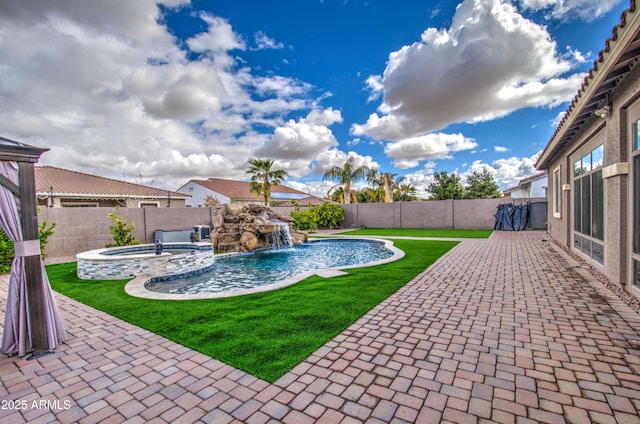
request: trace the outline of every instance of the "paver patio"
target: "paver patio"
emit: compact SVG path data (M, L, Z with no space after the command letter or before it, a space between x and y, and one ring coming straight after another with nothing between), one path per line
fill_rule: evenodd
M0 422L130 423L316 423L422 423L451 422L640 423L640 316L549 241L543 232L517 233L494 233L490 239L466 240L283 377L273 385L168 340L56 294L70 338L52 354L33 360L0 356ZM0 304L5 308L8 278L0 277Z

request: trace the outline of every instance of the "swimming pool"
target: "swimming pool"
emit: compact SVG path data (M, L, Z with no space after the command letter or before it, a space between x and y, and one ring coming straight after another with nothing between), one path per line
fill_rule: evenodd
M144 289L153 293L168 295L175 299L214 297L243 294L256 291L270 290L292 284L313 274L331 276L340 274L340 269L376 265L398 259L404 255L388 241L365 239L326 239L313 241L284 249L259 249L250 253L226 255L217 255L214 265L207 271L198 275L166 281L158 281L154 279L145 282Z

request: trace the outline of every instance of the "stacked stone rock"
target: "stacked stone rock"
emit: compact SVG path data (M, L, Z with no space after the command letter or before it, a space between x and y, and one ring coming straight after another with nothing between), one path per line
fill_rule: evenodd
M217 253L249 252L259 248L272 247L272 239L271 234L282 230L271 221L276 220L286 223L289 227L294 243L306 242L308 238L307 232L294 231L292 227L293 219L287 216L282 216L274 212L268 206L260 205L226 204L218 207L213 218L213 228L211 237L214 249Z

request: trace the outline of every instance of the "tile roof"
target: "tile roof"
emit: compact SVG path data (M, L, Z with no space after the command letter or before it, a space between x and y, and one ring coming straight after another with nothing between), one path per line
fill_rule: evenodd
M547 172L545 171L530 176L522 179L519 181L519 185L521 185L528 182L540 179L547 176Z
M206 180L190 180L194 183L220 194L233 199L251 200L262 201L263 197L250 190L250 183L245 181L230 180L215 178L210 178ZM288 200L290 199L279 199L275 193L308 197L308 194L283 185L271 186L272 200Z
M319 206L325 203L336 203L336 202L318 197L310 195L310 196L300 199L296 199L296 203L301 207L312 206ZM295 205L290 201L286 201L288 202L282 204L278 204L278 206L285 207L291 207Z
M38 196L49 195L52 188L54 196L66 196L100 198L104 199L111 198L166 198L169 191L171 197L185 199L191 197L185 194L117 180L51 166L35 166L36 191Z

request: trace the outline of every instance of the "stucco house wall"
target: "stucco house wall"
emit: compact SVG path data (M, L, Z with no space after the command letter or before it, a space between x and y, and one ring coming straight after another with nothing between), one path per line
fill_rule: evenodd
M530 193L528 197L536 198L543 197L547 197L548 181L547 176L543 176L539 178L531 181L530 188Z
M185 206L190 207L200 207L204 206L207 197L211 196L217 199L220 205L232 202L230 198L194 182L190 181L177 190L180 193L191 195L191 198L185 201Z
M638 51L640 44L640 17L637 10L629 9L624 15L620 25L613 32L617 35L610 39L576 98L537 163L538 169L547 169L549 178L548 229L550 237L582 257L611 280L640 298L640 286L633 270L632 238L634 233L633 218L633 201L640 193L633 193L632 183L635 176L633 167L634 123L640 121L640 68L633 66L640 58ZM581 247L579 212L584 202L592 201L601 195L603 200L603 259L599 261L597 255L584 253L585 248ZM602 194L593 185L595 174L591 175L592 191L586 194L579 190L579 185L590 172L576 171L576 163L592 153L593 172L601 172ZM610 110L603 116L597 116L594 112L604 106L610 106ZM596 163L595 159L601 156L592 152L602 145L602 163ZM566 128L580 121L582 127L573 133ZM590 211L592 225L600 212L592 207Z
M515 187L505 190L505 195L512 198L543 198L547 197L548 178L547 175L540 175L534 178L531 177L520 180L519 185Z

